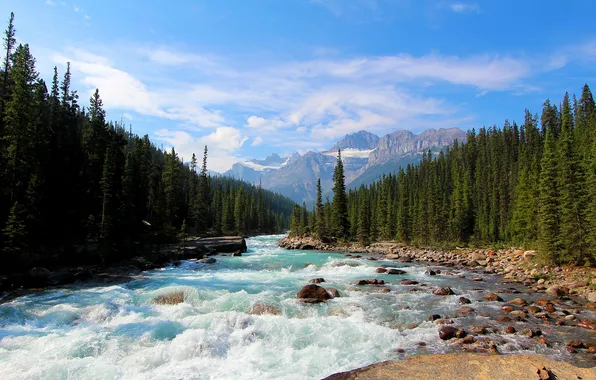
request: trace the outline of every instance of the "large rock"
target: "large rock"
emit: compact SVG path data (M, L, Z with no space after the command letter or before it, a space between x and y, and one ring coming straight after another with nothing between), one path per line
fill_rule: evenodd
M458 330L458 329L452 326L442 326L438 331L440 340L449 340L455 337Z
M545 290L545 292L548 294L554 297L561 297L565 295L565 293L561 288L554 286L552 286Z
M252 306L247 312L248 314L255 315L262 315L266 314L275 315L279 315L282 313L281 312L277 307L260 303L257 303Z
M556 361L540 355L517 354L513 355L493 355L489 356L478 354L442 354L436 355L414 356L395 361L388 361L375 364L359 369L333 374L323 380L361 380L384 379L390 380L405 379L482 379L487 380L520 379L596 379L596 372L595 368L579 368L567 363Z
M334 288L325 288L330 295L334 298L336 298L340 297L340 294L338 290Z
M310 303L315 303L324 302L332 298L332 295L324 288L320 286L314 284L310 284L303 287L297 294L297 298L303 302Z
M436 289L433 292L434 295L444 296L449 295L453 295L455 294L450 287L440 287Z
M482 297L484 299L488 301L492 301L503 302L503 300L501 297L494 293L489 293Z
M163 305L173 305L178 304L184 302L184 293L181 291L176 291L170 293L162 294L157 296L153 299L153 303Z
M386 273L386 274L393 275L400 275L408 273L404 271L399 269L391 268L387 268Z

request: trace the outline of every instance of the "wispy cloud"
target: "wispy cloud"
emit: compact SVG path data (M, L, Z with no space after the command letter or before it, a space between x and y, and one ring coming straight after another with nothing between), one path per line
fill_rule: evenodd
M519 91L533 71L533 63L521 58L495 55L481 55L465 57L432 54L417 56L402 54L388 56L343 58L339 57L318 57L308 60L263 64L254 68L229 61L225 58L162 47L130 50L128 55L117 54L118 47L112 47L113 58L95 54L79 49L70 49L53 55L53 62L60 64L70 61L77 77L90 94L95 88L99 88L106 107L122 113L137 114L173 121L177 127L162 130L155 137L165 143L181 147L180 152L187 161L193 151L200 151L200 144L208 143L221 168L238 158L247 140L251 139L250 146L259 146L265 138L270 146L318 149L346 133L366 129L381 133L396 129L436 122L445 119L455 122L469 115L461 115L456 105L431 95L430 88L453 89L464 87L482 93L494 91ZM167 79L173 69L184 74L185 82ZM233 149L225 148L226 143Z
M448 5L450 6L449 7L453 12L460 13L467 13L474 12L479 14L480 10L479 6L475 3L452 3Z

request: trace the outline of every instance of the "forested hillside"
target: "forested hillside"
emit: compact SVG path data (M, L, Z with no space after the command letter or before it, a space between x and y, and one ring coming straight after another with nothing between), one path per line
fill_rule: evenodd
M408 167L369 186L350 191L344 200L343 169L340 159L335 173L334 202L324 204L319 196L316 209L311 212L296 206L292 222L292 234L312 233L324 239L334 237L360 241L364 244L380 240L392 240L424 246L465 245L513 245L539 249L545 259L557 263L595 264L596 259L596 108L590 88L585 84L579 99L565 95L559 107L547 100L539 117L526 110L524 123L520 126L506 122L500 129L495 126L468 132L466 143L457 143L449 149L434 156L429 151L420 164Z
M189 163L184 163L174 150L163 151L154 146L147 136L139 137L120 124L108 121L98 90L92 95L88 109L79 105L79 96L71 88L70 65L60 81L57 68L49 88L36 70L35 62L28 45L16 44L12 14L4 41L3 68L0 78L0 251L2 258L2 270L9 270L42 255L68 256L75 262L84 262L86 251L99 252L103 260L120 259L136 253L136 249L144 243L173 241L180 232L224 234L257 232L270 233L287 229L293 201L255 186L228 178L210 177L207 171L207 146L204 151L202 167L198 170L196 157Z

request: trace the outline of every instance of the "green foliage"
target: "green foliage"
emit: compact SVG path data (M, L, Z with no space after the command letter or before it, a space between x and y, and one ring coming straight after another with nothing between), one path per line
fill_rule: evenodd
M317 227L331 225L331 237L359 241L363 244L392 238L403 243L437 247L472 246L501 246L522 245L539 248L541 259L551 263L570 263L592 265L596 262L596 138L596 106L589 88L585 86L576 107L572 108L569 95L565 95L560 112L549 100L545 102L540 119L526 110L524 124L520 127L506 120L502 128L493 127L469 131L465 142L457 142L450 148L440 152L426 152L419 164L397 169L397 174L389 173L376 182L345 194L342 163L340 154L334 177L334 201L326 207L318 195L316 211ZM538 119L543 126L540 131L537 124ZM325 214L331 208L331 215Z
M102 259L107 261L147 251L136 249L146 243L174 242L180 231L205 234L234 233L276 233L286 231L294 203L285 197L230 178L211 177L207 170L207 146L204 150L201 169L198 174L195 155L189 165L184 163L173 148L167 152L154 146L147 136L141 137L135 135L121 124L107 121L99 89L92 93L86 111L78 105L78 94L71 89L70 63L60 83L57 67L54 71L50 93L36 70L35 61L27 45L16 46L12 13L4 40L5 53L3 77L0 84L0 245L5 261L1 271L10 271L26 264L25 258L38 257L52 253L74 251L74 246L90 248L79 255L59 258L84 263L98 260L92 247L98 247Z

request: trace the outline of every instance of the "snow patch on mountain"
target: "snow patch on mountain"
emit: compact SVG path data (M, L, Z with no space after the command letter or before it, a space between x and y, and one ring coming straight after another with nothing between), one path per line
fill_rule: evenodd
M358 149L351 148L348 148L341 150L342 157L353 158L368 158L369 156L375 149L362 150ZM325 154L323 155L336 157L337 155L337 151L329 151L322 154Z

